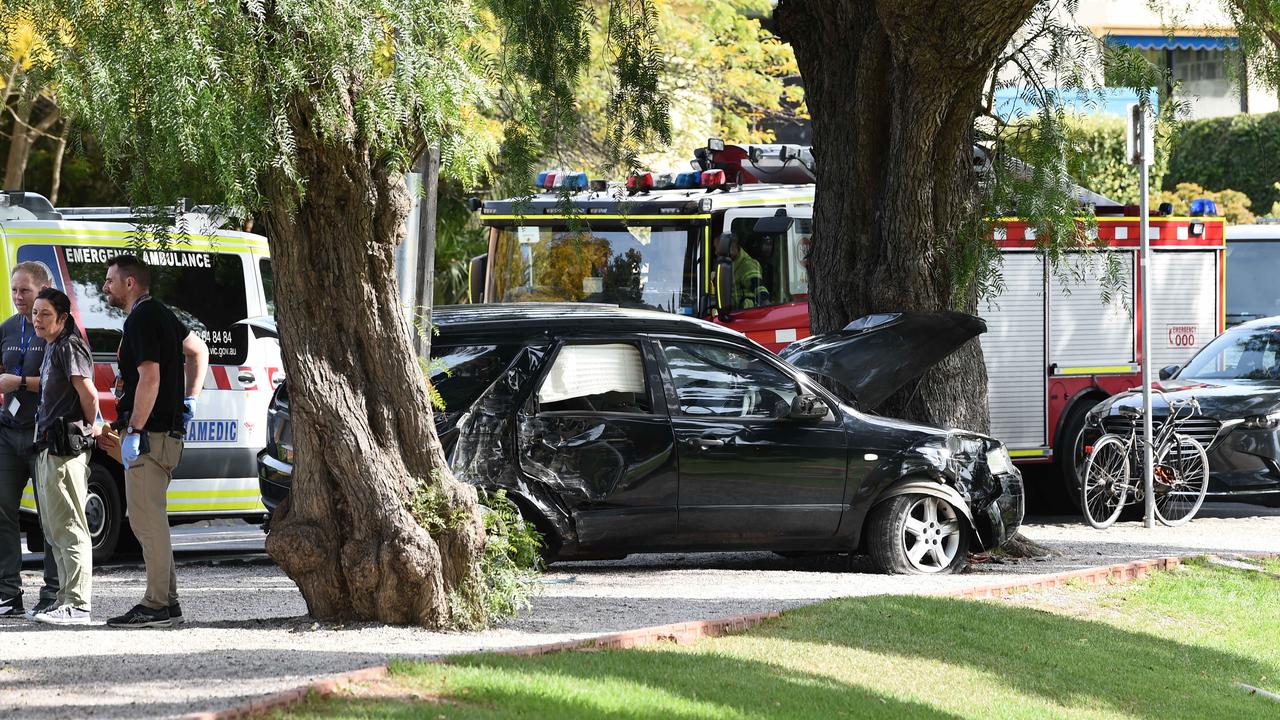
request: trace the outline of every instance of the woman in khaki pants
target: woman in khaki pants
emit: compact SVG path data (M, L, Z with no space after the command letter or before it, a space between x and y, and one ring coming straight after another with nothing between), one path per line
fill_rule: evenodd
M56 606L32 618L38 622L62 625L89 624L91 608L92 547L85 512L87 492L88 462L93 438L99 433L95 422L98 412L97 395L92 383L93 365L89 349L73 320L69 296L54 288L45 288L36 297L32 317L35 332L47 342L41 373L41 401L37 412L36 439L37 456L36 473L40 496L39 510L45 532L56 558L62 581Z

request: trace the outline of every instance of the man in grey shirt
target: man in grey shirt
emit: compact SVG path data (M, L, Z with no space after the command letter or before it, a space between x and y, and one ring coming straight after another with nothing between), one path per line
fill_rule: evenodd
M0 346L2 350L3 372L0 376L0 392L4 393L0 417L0 619L24 616L20 571L22 555L19 521L19 508L24 488L34 472L35 455L33 451L35 418L40 396L40 371L44 356L45 341L37 336L31 321L31 313L37 293L51 284L48 268L40 262L24 262L15 266L11 276L11 298L17 313L0 325ZM53 553L44 552L44 582L37 604L25 614L29 616L54 607L59 589L58 573Z

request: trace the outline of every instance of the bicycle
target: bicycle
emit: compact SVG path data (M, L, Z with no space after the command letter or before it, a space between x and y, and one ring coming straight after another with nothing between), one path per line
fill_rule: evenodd
M1197 439L1177 432L1182 423L1201 412L1198 401L1192 398L1188 400L1167 402L1170 409L1169 417L1153 430L1153 491L1155 516L1166 526L1182 525L1192 519L1203 503L1208 487L1209 467L1205 448ZM1135 464L1140 470L1143 465L1142 450L1145 443L1139 431L1142 409L1122 407L1119 412L1130 420L1128 436L1112 433L1105 434L1093 443L1087 459L1081 489L1081 505L1086 519L1094 528L1105 529L1114 523L1126 504L1145 502L1145 491L1141 472L1135 474L1130 470Z

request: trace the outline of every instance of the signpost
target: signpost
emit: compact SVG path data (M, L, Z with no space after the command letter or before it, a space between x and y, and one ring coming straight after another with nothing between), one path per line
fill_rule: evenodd
M1140 306L1143 310L1141 321L1141 370L1143 381L1143 454L1144 526L1150 528L1154 526L1152 398L1151 389L1151 327L1152 309L1150 304L1149 271L1151 261L1149 228L1148 172L1154 161L1154 124L1150 106L1144 103L1128 105L1127 148L1130 162L1138 166L1140 198Z

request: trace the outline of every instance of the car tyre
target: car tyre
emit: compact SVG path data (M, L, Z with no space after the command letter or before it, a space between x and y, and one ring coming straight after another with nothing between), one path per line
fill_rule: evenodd
M956 572L966 564L970 536L966 529L964 515L948 501L931 495L912 493L891 498L877 505L871 512L868 531L868 551L875 566L882 572L893 574L944 574Z
M122 533L129 532L130 539L133 534L123 527L125 522L124 504L119 487L111 473L102 465L91 463L87 486L87 493L85 507L94 565L106 562L115 555L120 544Z

